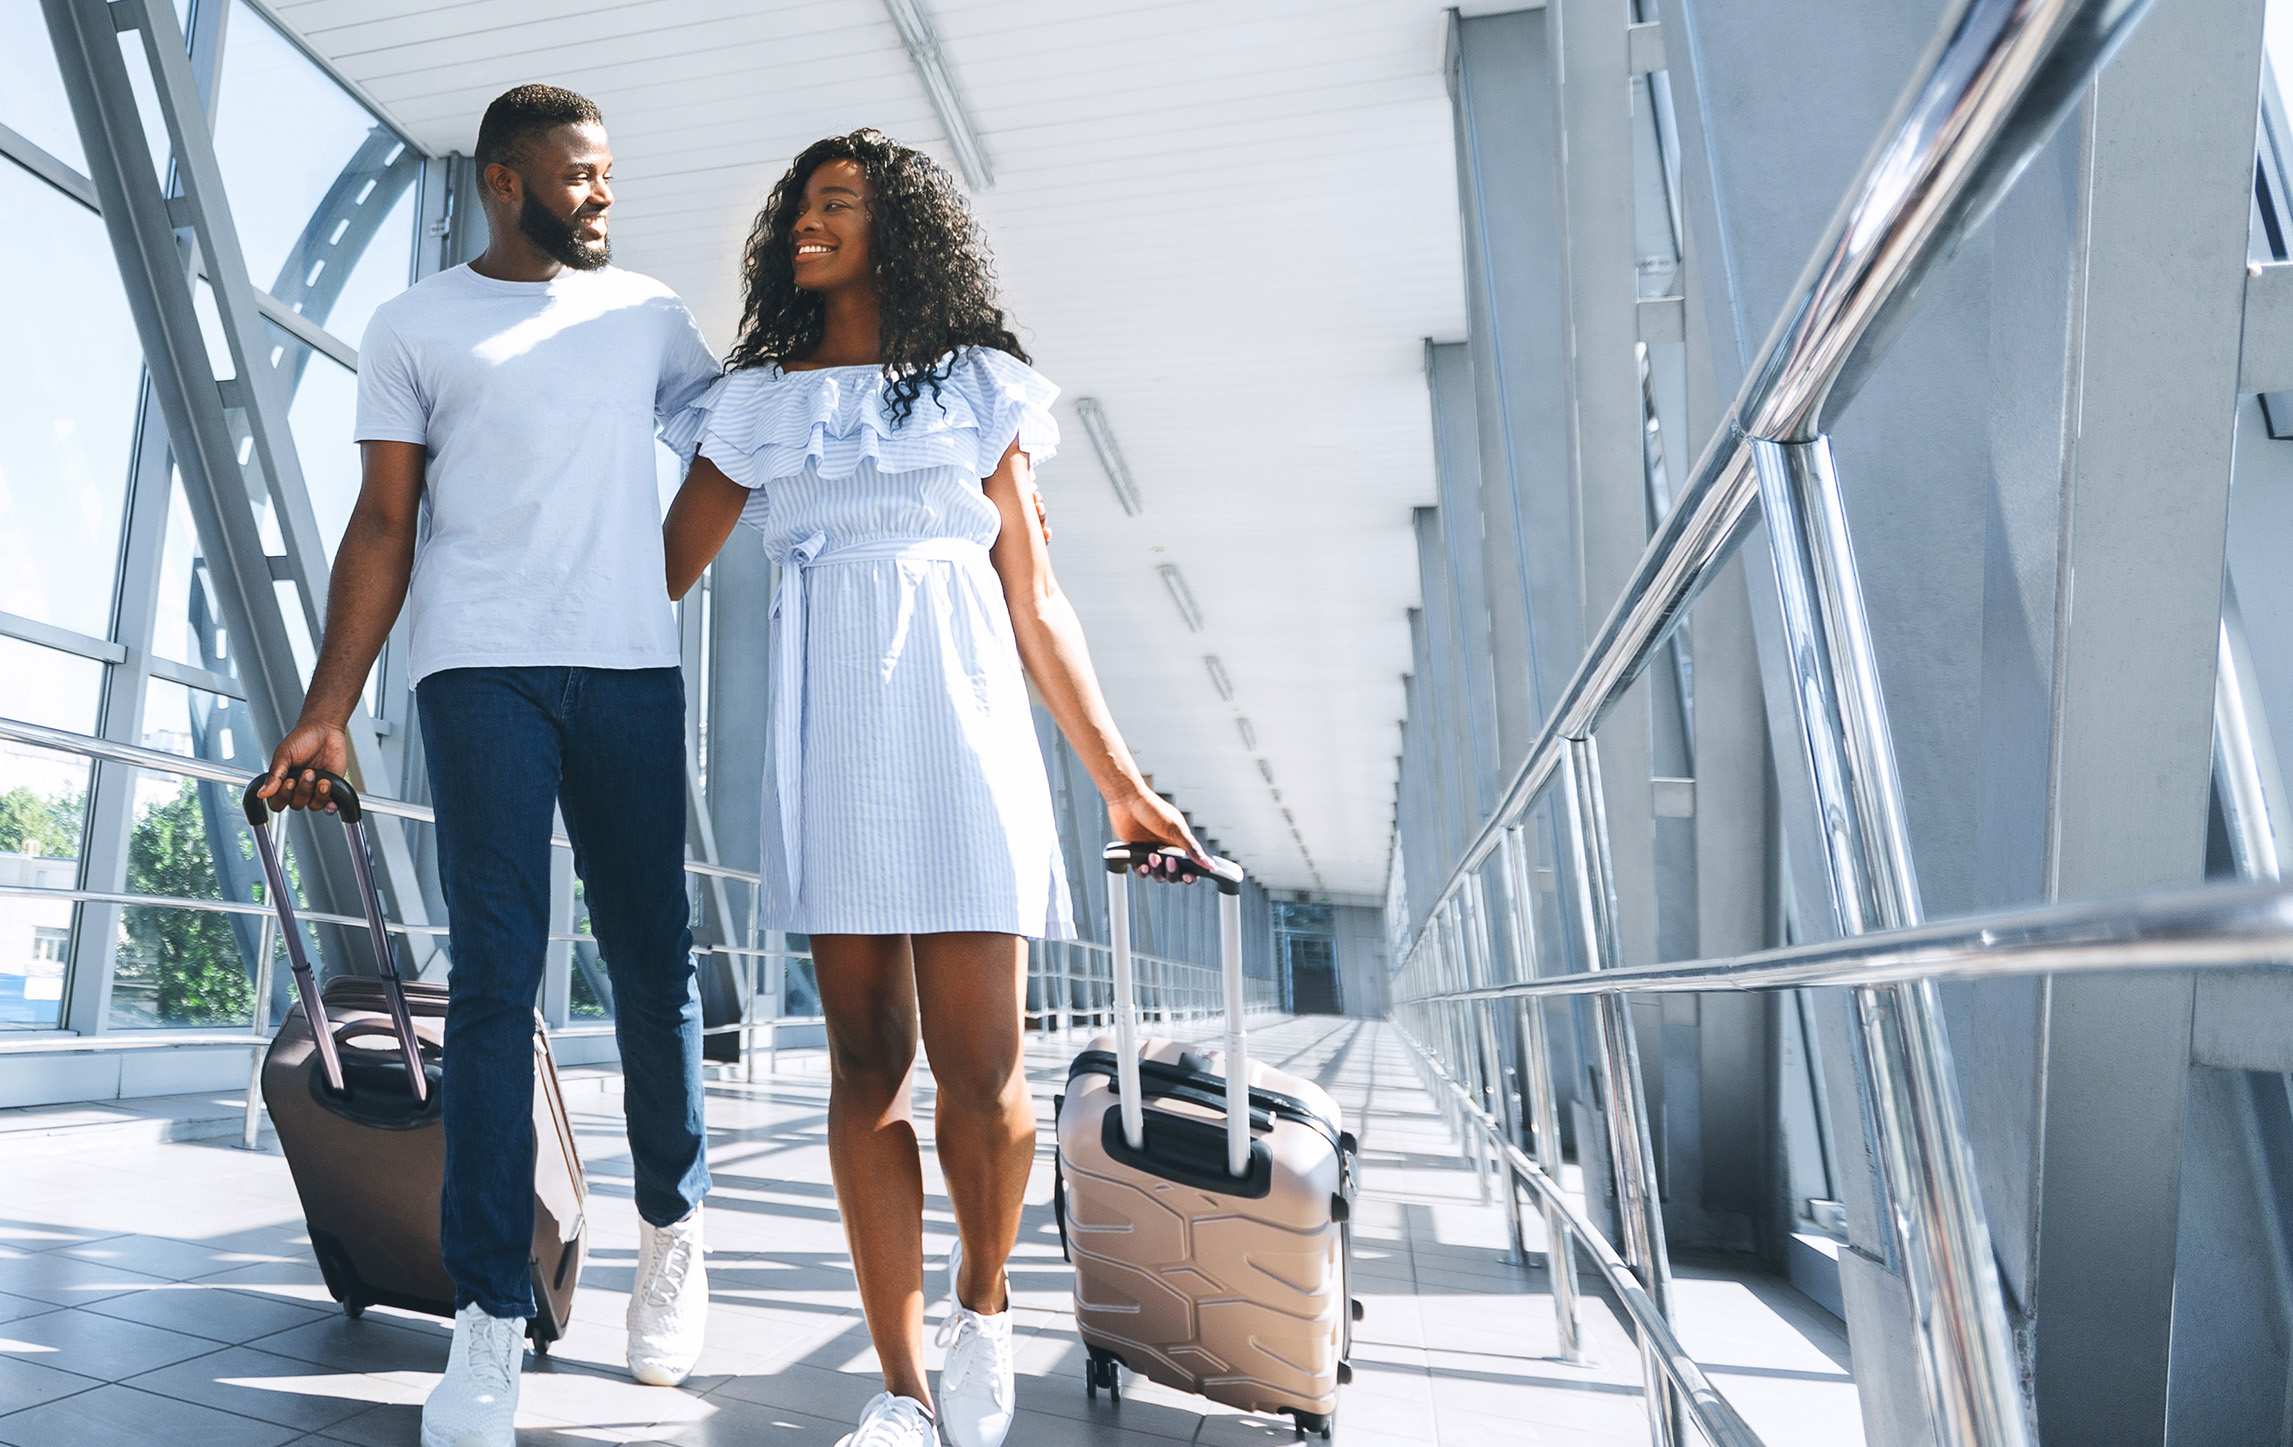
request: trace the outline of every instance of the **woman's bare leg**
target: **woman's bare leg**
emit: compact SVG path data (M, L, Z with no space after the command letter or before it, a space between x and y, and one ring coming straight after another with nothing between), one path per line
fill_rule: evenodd
M833 1178L870 1334L878 1354L887 1391L929 1404L931 1398L923 1356L922 1173L908 1090L917 1044L916 966L906 936L813 935L812 945L827 1031L831 1071L829 1146Z
M959 1298L970 1309L992 1316L1009 1304L1004 1268L1015 1243L1035 1150L1036 1118L1022 1062L1026 948L1020 936L984 933L945 933L913 936L914 977L923 1037L936 1089L935 1134L938 1155L964 1246Z

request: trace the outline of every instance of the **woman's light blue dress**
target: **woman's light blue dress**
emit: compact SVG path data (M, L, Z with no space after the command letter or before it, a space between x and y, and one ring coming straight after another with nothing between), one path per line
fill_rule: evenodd
M996 349L963 349L936 402L927 386L907 420L894 424L879 367L848 367L792 372L766 367L731 373L667 426L664 439L688 459L698 453L752 493L742 520L761 531L781 574L771 631L774 652L763 800L761 928L812 933L894 934L981 930L1055 939L1073 936L1068 893L1046 777L1005 597L987 556L1002 524L982 485L1015 439L1037 465L1053 454L1059 433L1048 409L1058 389L1018 360Z

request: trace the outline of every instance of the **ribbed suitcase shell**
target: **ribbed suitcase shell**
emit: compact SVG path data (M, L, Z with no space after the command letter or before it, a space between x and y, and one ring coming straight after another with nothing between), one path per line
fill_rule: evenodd
M1346 1219L1350 1216L1351 1166L1332 1142L1343 1120L1335 1101L1309 1081L1251 1061L1248 1085L1306 1101L1330 1125L1329 1133L1279 1115L1255 1139L1270 1156L1268 1190L1257 1200L1189 1184L1115 1158L1107 1147L1122 1140L1115 1081L1095 1072L1071 1077L1057 1124L1066 1238L1075 1274L1075 1315L1084 1342L1151 1380L1247 1411L1294 1414L1304 1427L1323 1427L1335 1411L1340 1370L1350 1344ZM1141 1059L1176 1066L1186 1062L1223 1079L1224 1052L1197 1052L1174 1041L1146 1040ZM1155 1148L1158 1115L1184 1116L1213 1124L1222 1140L1224 1113L1183 1101L1152 1098L1147 1104L1149 1152ZM1091 1050L1113 1052L1115 1036L1093 1040Z
M439 1227L445 1145L437 1091L426 1108L411 1110L410 1094L394 1102L386 1088L369 1091L371 1108L353 1113L330 1097L305 1012L297 1003L268 1050L262 1075L263 1097L291 1170L329 1290L353 1318L376 1303L451 1318L456 1291L442 1264ZM527 1330L538 1350L562 1335L569 1321L585 1249L586 1183L556 1069L537 1013L534 1118L536 1137L535 1219L530 1264L538 1314ZM404 1076L380 980L345 977L328 984L322 999L348 1076L364 1073L354 1062L372 1056L365 1069ZM444 986L407 983L403 988L427 1062L441 1058L447 993Z

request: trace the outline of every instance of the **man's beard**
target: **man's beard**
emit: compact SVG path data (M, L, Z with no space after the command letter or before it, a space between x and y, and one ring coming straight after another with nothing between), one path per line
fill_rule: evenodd
M572 222L558 217L543 207L529 190L519 214L518 222L520 231L546 254L569 268L585 271L600 269L610 262L610 238L593 243L583 240L577 233Z

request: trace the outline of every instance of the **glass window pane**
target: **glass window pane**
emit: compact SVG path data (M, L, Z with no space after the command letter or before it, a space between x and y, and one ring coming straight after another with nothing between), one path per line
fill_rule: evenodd
M50 38L39 0L0 0L0 121L59 158L85 173L85 156L55 61Z
M78 888L81 841L91 779L89 762L77 756L0 740L0 883L64 889ZM0 1027L54 1028L59 1024L67 961L71 953L76 908L69 902L0 896ZM91 733L98 719L103 664L0 636L0 714L51 727Z
M173 477L165 540L162 549L153 647L158 656L235 677L228 651L228 639L207 573L194 522L190 514L179 472Z
M119 33L118 42L157 177L164 186L169 178L172 149L165 122L157 101L157 91L140 32L131 30Z
M76 888L91 769L86 759L0 740L0 884L69 890ZM0 1029L58 1027L74 928L75 906L70 902L0 895Z
M114 973L111 1024L116 1028L250 1024L252 1019L253 982L261 935L260 917L137 905L121 911L121 933ZM260 868L233 787L149 772L138 775L126 884L127 892L185 898L261 901ZM256 768L257 739L243 702L154 679L148 685L143 745L168 752L233 764L252 774Z
M306 297L302 309L336 335L355 345L360 341L376 307L410 285L416 241L416 193L411 183L402 190L361 254L356 257L330 307L321 307L317 296Z
M2270 0L2266 7L2265 32L2265 48L2269 64L2282 90L2293 85L2293 0Z
M419 157L258 14L243 6L228 28L214 131L218 157L252 281L315 320L328 321L340 297L352 288L357 261L369 248L395 253L395 274L384 257L375 276L358 281L359 306L371 313L375 286L396 278L386 295L405 286L413 240L412 208L396 219L419 166Z
M0 162L0 295L9 341L0 351L0 609L101 637L108 632L141 374L141 350L100 218L8 161Z
M93 733L98 719L104 665L93 660L28 643L0 634L0 716L80 733Z
M266 335L293 391L289 422L327 557L333 557L357 498L360 480L360 454L355 442L356 374L280 329L265 323Z
M572 946L568 1018L579 1021L596 1021L612 1018L613 998L605 963L596 944L576 941ZM577 877L575 887L573 932L583 935L593 935L593 925L589 915L583 883Z

